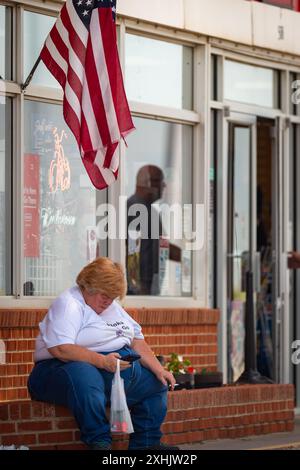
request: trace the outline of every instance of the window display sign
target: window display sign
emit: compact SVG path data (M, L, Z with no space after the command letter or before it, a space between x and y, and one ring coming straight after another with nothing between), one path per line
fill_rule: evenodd
M235 382L240 376L244 370L244 352L245 330L245 323L244 319L245 315L245 302L238 300L236 300L231 303L231 317L230 321L231 329L231 365L233 373L233 382Z
M55 126L52 132L54 137L55 148L54 153L54 158L51 162L48 175L49 183L49 187L51 192L55 192L59 189L63 191L70 189L71 181L71 175L69 162L67 158L65 157L64 148L62 143L64 138L67 139L67 134L63 129L60 134Z
M97 258L97 242L96 231L96 227L88 227L87 230L87 262L89 263L93 261Z
M188 250L183 250L182 255L182 293L185 294L190 294L191 292L192 276L192 252Z
M128 233L128 245L127 266L127 270L128 292L132 294L140 293L140 287L141 289L140 280L140 263L141 241L141 232L137 231L129 230Z
M54 296L73 285L78 273L87 262L95 258L95 242L92 230L96 225L96 193L91 184L81 186L82 176L85 172L78 150L76 141L72 134L66 133L61 106L34 101L26 100L24 104L26 119L24 123L24 138L25 158L24 163L26 179L25 184L25 218L27 226L25 230L25 245L24 282L31 282L34 286L34 296ZM28 208L26 197L35 193L37 206ZM37 160L32 157L33 163L26 155L35 155ZM39 238L39 245L33 242Z
M39 177L40 173L40 160L39 155L33 154L25 154L24 157L24 257L38 258L40 255L40 218L39 220L40 202Z
M159 244L159 279L160 295L168 295L169 285L169 270L168 272L169 265L168 261L169 261L170 244L168 240L162 237L160 237Z

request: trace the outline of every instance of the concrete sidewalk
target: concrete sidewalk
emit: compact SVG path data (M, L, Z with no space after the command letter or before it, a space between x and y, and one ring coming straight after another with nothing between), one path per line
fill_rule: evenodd
M295 420L295 428L293 432L270 434L258 436L236 439L229 439L201 442L196 444L180 445L180 449L185 450L264 450L288 447L300 448L300 416L298 415Z

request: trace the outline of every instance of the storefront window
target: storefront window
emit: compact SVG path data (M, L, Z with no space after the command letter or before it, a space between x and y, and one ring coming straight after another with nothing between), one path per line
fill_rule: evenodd
M208 287L209 291L208 298L210 307L213 308L216 306L217 296L217 287L216 282L217 268L216 264L217 260L217 211L218 211L217 204L217 181L218 159L220 151L219 134L220 136L220 122L222 117L219 111L215 110L212 110L211 115L211 152L209 176L209 224L208 239L209 261L209 278Z
M25 81L35 63L38 58L45 40L56 20L55 17L39 14L27 11L25 11L24 14L24 78ZM53 76L50 73L43 63L41 62L34 74L31 83L33 84L51 87L60 88L60 86Z
M12 191L11 184L11 158L12 154L11 143L11 131L12 127L11 118L11 99L0 96L0 222L1 220L0 229L0 295L9 295L12 293L11 272L12 249L11 230L11 195Z
M219 83L221 75L220 73L219 75L219 65L221 57L214 54L212 54L211 57L211 68L210 72L211 80L211 99L217 101L221 99L222 97L220 96L219 89Z
M225 99L235 101L256 105L275 108L279 108L279 95L278 91L279 73L275 70L244 64L226 59L224 69L224 95Z
M290 78L290 98L291 96L290 103L290 114L296 115L300 116L300 74L292 72L289 74Z
M181 109L193 109L192 99L193 69L193 48L148 38L131 34L126 34L126 88L129 100L170 107Z
M11 41L12 33L11 28L12 16L12 12L11 8L0 4L0 78L8 80L12 78L12 68L11 57L12 45Z
M74 137L64 122L61 106L31 101L25 101L25 112L24 197L24 256L25 262L24 295L48 296L55 295L74 284L76 276L81 268L97 256L106 254L104 245L99 247L96 237L96 207L106 192L94 190L84 168Z
M128 289L128 295L190 296L192 291L192 251L187 249L186 238L192 219L192 142L193 130L191 126L141 118L135 118L134 122L137 129L128 139L129 144L126 159L125 188L127 198L128 222L126 254Z

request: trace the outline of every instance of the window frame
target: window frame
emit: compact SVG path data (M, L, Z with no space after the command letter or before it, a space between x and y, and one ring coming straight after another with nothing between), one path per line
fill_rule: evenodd
M5 250L9 250L9 264L5 263L5 273L9 276L10 280L10 289L13 293L14 287L14 268L13 259L14 249L12 236L14 223L13 211L14 205L14 201L13 197L14 191L14 163L13 159L14 151L14 143L13 132L11 132L9 136L9 143L10 155L11 159L8 166L7 163L7 158L5 158L5 179L9 174L10 184L10 189L7 193L5 190L5 212L9 210L9 225L8 223L4 230L5 236ZM14 118L14 96L8 93L4 93L0 90L0 96L4 97L5 101L5 106L9 103L10 122L11 128L13 128ZM12 294L6 294L2 297L10 297ZM7 278L5 278L5 283L7 286ZM9 198L7 201L7 197ZM7 258L6 256L5 262Z
M199 89L194 84L198 83L199 77L198 69L195 65L199 49L204 53L205 45L199 46L192 40L190 41L174 40L174 35L169 34L157 35L153 29L149 33L149 28L142 29L140 24L137 21L134 28L134 22L124 19L120 19L120 59L125 79L126 33L145 36L153 39L166 41L192 47L194 48L193 61L193 93L194 111L172 108L152 104L130 101L129 104L133 117L139 117L189 125L193 126L193 146L192 167L194 170L197 165L195 156L200 154L199 142L196 137L201 121L200 114L196 109L196 101L195 91ZM201 300L205 306L205 299L199 297L200 287L199 270L197 261L199 254L192 251L192 296L188 297L141 296L126 296L124 304L128 307L138 307L157 306L162 307L197 306ZM126 153L125 145L121 145L120 164L120 175L118 184L109 189L109 202L113 204L117 207L119 195L125 195L125 179L121 176L125 173ZM113 259L126 265L126 251L125 240L109 240L109 256ZM192 181L193 189L192 203L195 204L200 202L195 179L195 170L194 173L194 181Z
M217 110L221 112L223 123L231 113L236 113L275 119L279 120L282 131L285 127L288 135L290 123L300 124L300 116L291 115L291 110L290 101L291 97L290 82L290 73L293 72L299 73L300 65L296 66L293 62L290 56L280 58L276 52L271 59L267 57L268 51L262 51L259 57L255 57L252 50L243 46L237 46L220 45L214 44L211 48L211 54L219 55L218 82L218 89L223 90L223 76L224 60L229 59L248 64L270 68L280 71L280 109L266 108L248 104L225 100L222 93L217 100L210 99L210 111ZM223 371L225 376L227 376L228 361L228 335L226 297L226 280L223 275L222 269L224 265L224 253L226 250L226 235L225 231L226 223L223 218L226 217L226 211L223 210L223 214L217 213L218 233L218 245L216 253L218 271L216 275L217 279L217 303L218 307L221 311L221 320L219 328L219 349L220 353L219 366ZM227 150L227 146L226 125L223 124L219 133L219 137L223 145L220 161L220 171L226 172L221 164L226 160ZM219 178L218 189L218 194L219 208L222 207L221 201L225 199L225 184ZM285 335L289 328L289 318L284 317ZM287 197L288 185L284 186L284 199L286 205ZM287 153L288 145L285 138L282 151ZM288 224L285 224L285 233L288 229ZM285 207L285 213L287 213L287 207ZM288 174L285 168L284 173Z
M191 98L192 105L191 109L187 108L181 108L170 106L160 105L147 102L140 101L136 101L129 98L129 102L136 106L138 110L142 107L145 108L149 107L149 110L158 108L161 110L166 112L169 117L173 115L178 116L176 115L182 116L184 111L187 113L186 115L191 117L196 114L194 111L194 78L193 74L194 66L194 50L196 45L193 43L189 43L185 41L179 40L173 37L168 37L162 36L152 33L147 33L140 29L134 29L132 26L128 28L125 21L125 33L123 36L123 40L125 45L124 56L123 71L124 69L124 80L125 82L126 70L126 35L130 35L137 36L147 39L158 41L190 48L192 49L192 69ZM179 114L175 113L179 110Z
M16 18L16 14L15 9L13 4L7 1L3 0L4 1L1 0L0 5L2 6L11 8L11 23L10 28L11 26L10 37L11 55L10 62L11 60L10 67L10 74L11 78L7 79L4 77L0 80L3 81L8 81L12 82L14 80L15 76L15 60L14 62L16 43L16 30L15 26Z
M210 162L209 150L210 146L210 110L214 108L223 112L226 105L249 114L257 111L256 106L247 106L223 101L221 96L215 101L210 99L210 58L212 52L221 57L217 72L222 71L222 62L225 57L251 64L276 68L282 72L283 101L281 110L271 110L267 117L275 115L289 116L291 122L300 123L300 116L290 116L288 109L288 71L300 73L300 67L292 63L291 54L284 56L275 50L273 58L268 57L268 52L241 45L191 32L123 17L117 17L120 36L120 57L123 68L125 56L125 33L141 34L154 39L176 42L194 48L194 111L177 110L133 102L129 102L133 116L152 118L193 125L193 165L194 171L193 202L205 204L205 245L201 252L193 253L193 297L188 298L138 297L130 296L125 299L125 306L180 307L199 307L208 305L208 259L207 236L209 213L208 177ZM15 186L15 203L13 209L13 221L14 225L13 242L14 252L13 267L15 275L13 285L14 295L0 298L1 306L33 307L47 308L53 299L45 297L23 297L21 290L23 273L22 269L23 259L23 197L22 168L24 121L23 109L25 96L21 89L23 66L22 40L23 22L22 15L24 10L47 15L56 16L61 8L62 3L37 4L33 5L31 0L23 0L21 4L14 1L1 0L1 4L13 7L13 54L12 59L13 81L4 81L4 89L0 92L13 97L13 125L15 131L13 137L13 175ZM56 104L62 104L62 91L30 84L26 91L26 98ZM121 165L119 179L108 191L108 202L116 203L122 190L124 166L126 161L126 147L122 144L120 148ZM108 255L113 259L124 262L125 258L125 244L116 239L108 242ZM202 188L196 175L201 175Z
M223 75L224 84L223 91L224 101L242 104L252 106L259 108L265 108L275 110L273 109L280 110L281 108L281 75L280 70L270 67L263 67L259 65L255 65L250 63L246 63L243 61L234 60L225 56L223 64L224 76ZM237 99L230 98L226 98L225 91L225 84L226 64L230 64L228 63L234 64L238 64L242 66L256 68L262 70L267 70L272 73L272 84L273 88L272 92L273 96L273 106L262 105L249 101L241 101Z
M8 90L13 93L16 110L15 119L15 137L16 145L15 152L16 162L14 176L18 190L16 195L18 200L14 208L14 219L16 228L14 239L15 252L14 261L14 271L16 275L14 279L14 296L5 297L10 304L13 299L18 299L17 305L26 307L36 305L47 308L54 297L25 297L22 290L24 271L23 241L23 154L24 118L23 110L25 99L54 104L62 104L63 95L62 90L30 84L26 91L26 99L18 83L22 83L23 67L23 54L22 35L24 18L23 11L30 11L34 13L56 16L60 9L60 5L49 8L42 5L34 6L23 3L16 11L16 23L20 27L16 43L16 50L12 60L16 65L18 82L7 82ZM131 110L133 116L144 117L193 126L193 164L196 155L200 152L196 150L200 140L195 137L200 126L200 113L195 110L190 111L132 102L129 102ZM145 25L141 30L139 22L135 22L135 28L128 27L128 20L119 17L116 24L119 28L120 46L120 58L123 69L125 60L125 36L127 31L136 34L141 34L154 39L163 40L193 47L195 51L200 47L204 56L205 42L194 35L180 32L174 42L174 35L170 29L163 28L158 35L154 25ZM144 306L156 304L161 307L165 305L172 306L182 302L182 306L195 306L199 305L196 283L199 277L196 273L196 259L198 255L193 252L193 296L184 298L160 297L140 297L136 299L131 296L125 299L126 306L140 304ZM119 150L121 159L120 176L116 184L108 189L108 202L115 204L122 193L123 180L122 175L124 170L126 147L122 143ZM121 240L108 240L108 256L124 263L125 259L125 242ZM194 71L194 83L198 76ZM200 300L205 306L205 298ZM193 83L193 92L197 88Z

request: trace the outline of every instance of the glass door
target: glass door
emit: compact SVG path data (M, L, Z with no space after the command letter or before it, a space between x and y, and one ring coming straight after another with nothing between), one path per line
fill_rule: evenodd
M282 183L280 175L279 153L279 127L277 121L264 118L257 118L257 154L256 177L257 182L256 191L257 201L256 206L257 228L257 243L256 248L259 278L259 285L257 291L256 319L257 359L257 370L264 376L276 381L278 380L277 370L278 364L280 341L279 309L281 308L279 300L281 291L280 280L281 252L280 248L282 225L281 203Z
M300 190L299 186L300 170L299 152L300 146L300 125L293 124L290 130L290 162L289 185L289 201L290 215L289 223L290 233L288 250L300 252L300 228L299 224L300 216ZM295 270L290 270L288 274L290 282L290 317L291 337L293 360L290 361L292 369L291 374L296 391L296 406L299 411L300 407L300 373L299 354L295 354L298 349L299 351L300 329L300 269Z
M228 382L235 382L240 376L244 369L245 312L246 300L246 274L249 270L253 271L255 262L256 230L255 200L256 174L254 170L256 163L256 118L237 115L228 119L228 173L227 222L227 285L228 353Z
M284 221L283 198L284 178L282 148L282 124L275 120L232 113L226 121L226 133L228 137L226 170L227 180L226 196L227 200L225 224L226 228L226 301L227 321L227 360L228 382L235 382L243 373L245 365L245 340L246 330L245 319L247 294L246 289L248 272L253 278L254 319L255 341L254 350L252 355L254 367L266 379L258 377L258 380L282 381L284 370L284 356L282 348L287 342L285 335L286 328L283 319L288 306L285 300L285 287L286 259L284 255Z

